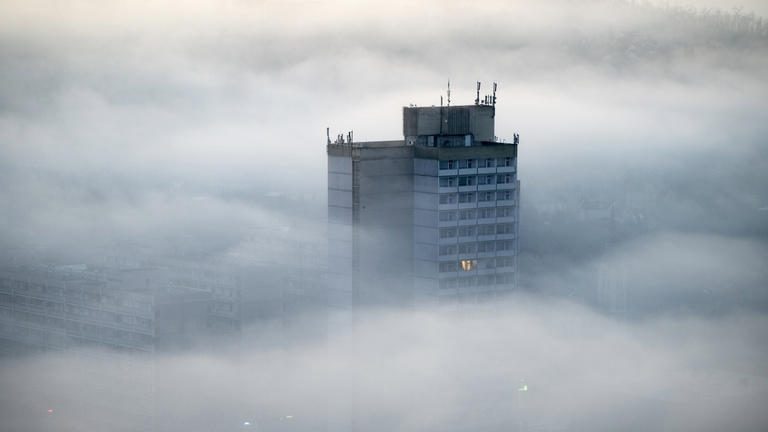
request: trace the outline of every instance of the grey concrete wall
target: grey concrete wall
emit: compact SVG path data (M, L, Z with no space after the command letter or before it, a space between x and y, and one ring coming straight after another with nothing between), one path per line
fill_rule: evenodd
M348 307L352 304L353 238L352 155L335 156L329 153L328 158L328 284L327 302L330 306L344 308Z
M494 123L495 108L487 105L465 105L467 106L435 107L403 107L403 132L405 137L411 137L435 135L463 135L470 134L474 136L475 141L493 141L495 132Z
M413 215L414 233L413 243L414 257L414 277L415 289L419 297L427 297L437 289L438 263L438 207L439 203L438 192L438 179L439 165L438 160L429 158L413 158L414 172L414 211Z
M359 173L360 187L359 200L358 251L360 259L359 271L360 279L360 302L365 303L396 303L409 300L411 296L412 254L413 175L412 148L404 146L368 147L364 145L359 151Z

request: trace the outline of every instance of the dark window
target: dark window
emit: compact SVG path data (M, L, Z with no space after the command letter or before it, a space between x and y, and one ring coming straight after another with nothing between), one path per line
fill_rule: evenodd
M451 204L456 203L457 198L457 194L453 193L443 193L445 194L440 194L440 204Z
M479 225L478 228L478 234L481 235L494 235L495 233L495 225L491 224L489 225Z
M456 229L454 228L444 228L440 229L440 237L443 238L452 238L456 236Z
M441 211L440 214L440 221L452 221L456 220L456 211Z
M456 186L456 177L440 177L440 186L443 187L451 187Z

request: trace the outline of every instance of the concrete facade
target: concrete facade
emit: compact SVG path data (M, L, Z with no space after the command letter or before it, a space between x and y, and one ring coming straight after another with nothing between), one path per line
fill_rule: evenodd
M351 135L328 143L328 192L330 297L332 305L399 303L422 299L477 299L513 289L515 285L518 247L519 183L517 176L517 137L510 143L499 142L495 136L495 105L476 104L467 106L437 107L404 107L403 112L403 141L350 142Z

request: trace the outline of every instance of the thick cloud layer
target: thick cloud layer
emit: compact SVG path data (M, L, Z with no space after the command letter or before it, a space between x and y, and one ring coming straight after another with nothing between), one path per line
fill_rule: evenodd
M605 0L514 2L256 2L177 2L7 1L0 5L0 234L3 259L71 263L96 261L105 249L140 243L163 255L192 239L199 259L242 264L275 252L259 240L259 229L281 227L292 240L322 243L325 206L325 127L333 133L354 129L356 139L397 139L401 134L401 106L438 104L450 78L454 105L473 102L475 80L500 82L496 133L503 139L520 132L519 173L522 184L520 283L544 299L567 298L599 306L600 315L568 301L514 298L507 303L456 314L431 309L371 312L353 335L333 328L329 342L289 343L274 351L248 345L234 355L193 354L157 359L156 411L162 430L237 430L248 418L269 428L305 430L353 422L375 430L464 430L483 423L488 429L599 430L756 430L765 429L766 373L768 218L768 31L765 2L724 0L666 5ZM72 356L45 356L0 367L0 418L12 430L88 429L89 422L105 421L119 431L123 393L74 387L87 370L120 381L121 372L79 353ZM100 399L105 411L81 413Z
M768 420L763 408L768 400L768 381L763 374L768 321L762 316L747 314L710 320L686 317L626 325L594 314L572 304L554 301L546 302L518 296L504 302L456 311L424 309L417 312L369 311L352 333L340 327L326 343L291 344L271 349L245 349L236 356L192 354L158 358L154 363L135 362L130 370L76 353L11 364L0 370L0 385L15 392L3 392L2 412L5 426L13 430L40 430L53 423L60 430L87 430L108 423L111 430L132 430L134 423L125 422L125 397L111 385L148 371L157 376L154 399L159 431L240 430L247 421L262 430L336 430L354 421L361 430L506 430L511 428L542 430L760 430ZM133 392L143 383L134 379Z

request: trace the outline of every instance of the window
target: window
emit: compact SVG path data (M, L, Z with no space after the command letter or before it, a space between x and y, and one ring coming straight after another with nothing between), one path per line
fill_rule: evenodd
M493 201L495 197L495 192L486 191L484 192L480 192L478 196L479 201L484 202Z
M448 272L453 272L457 271L457 264L454 260L450 262L441 262L439 266L439 270L441 273Z
M461 260L459 263L462 270L466 272L471 271L476 269L477 265L477 261L476 260L468 259L464 259L466 260Z
M503 257L496 257L496 267L500 268L503 267L513 267L514 265L514 257L509 256L505 256Z
M513 158L511 157L506 157L504 158L499 158L497 164L498 162L498 166L509 167L513 166Z
M512 242L509 240L500 240L496 242L496 250L499 251L503 251L512 250Z
M475 202L475 194L472 192L465 192L467 193L463 193L459 194L459 203L471 203Z
M507 184L512 182L512 176L509 174L501 174L497 176L497 183L500 184Z
M478 218L480 219L484 219L493 218L494 216L494 208L482 208L478 210Z
M464 209L466 210L461 210L459 213L459 218L460 220L464 220L475 219L475 210L473 209Z
M482 241L484 242L479 242L477 248L480 253L490 252L494 252L495 248L494 247L495 243L492 241Z
M513 207L499 207L496 209L497 215L497 217L511 217L513 214Z
M459 168L462 169L472 168L476 167L476 164L474 159L461 159L463 160L459 160Z
M483 185L491 185L495 184L495 176L493 175L480 175L482 176L478 176L478 184Z
M495 280L495 275L483 275L478 277L478 279L477 283L482 286L493 285Z
M475 226L466 226L462 227L459 227L458 231L458 235L461 237L465 237L474 236L476 231L475 230Z
M440 169L456 169L457 165L456 160L441 160L439 166L440 164Z
M443 187L451 187L456 186L456 177L440 177L440 186Z
M509 234L513 232L513 225L511 224L501 224L497 225L497 233L500 234Z
M495 258L488 258L484 259L478 260L478 264L479 268L486 269L494 269L496 261Z
M460 254L468 254L475 253L476 249L476 243L462 243L458 245L458 249Z
M478 234L481 235L494 235L495 233L495 225L489 224L491 225L479 225L478 228Z
M439 215L440 221L455 221L456 219L456 211L441 211Z
M461 186L473 186L475 183L475 176L461 176L463 177L459 177L458 185Z
M487 159L481 159L479 162L479 167L482 168L492 168L496 166L495 159L489 158L485 158Z
M440 238L452 238L456 236L456 229L454 228L443 228L441 229L440 230Z
M451 204L456 203L457 199L457 194L453 193L443 193L445 194L440 194L440 204Z
M504 190L502 191L498 191L497 194L497 199L500 200L511 200L512 198L512 194L510 190Z
M457 249L456 245L442 245L444 246L440 246L440 248L439 252L440 256L453 255L455 255Z

